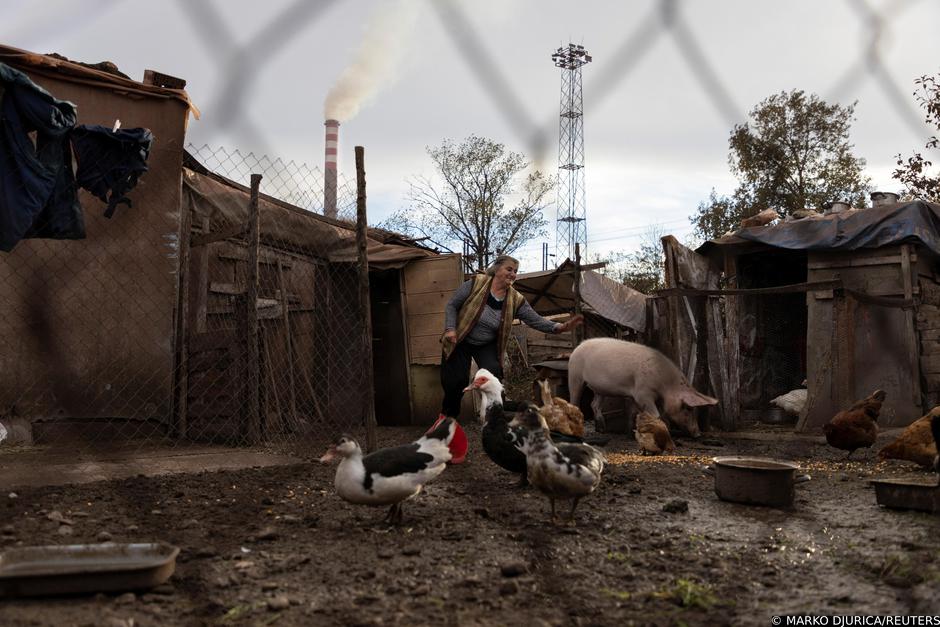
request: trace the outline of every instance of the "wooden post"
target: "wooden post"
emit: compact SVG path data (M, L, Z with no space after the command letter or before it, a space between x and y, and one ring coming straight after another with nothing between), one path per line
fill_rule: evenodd
M259 188L262 175L252 173L247 235L248 257L246 272L246 290L244 304L246 319L246 331L245 336L247 343L245 386L246 393L244 405L246 436L249 443L254 444L259 441L261 434L261 418L259 389L261 384L258 333L259 326L257 312L258 282L258 265L260 242Z
M282 260L277 260L278 281L281 298L282 316L286 355L289 391L288 398L289 398L290 422L292 428L296 428L297 424L296 409L296 400L294 370L294 365L289 310L289 303L286 283L284 279L283 266Z
M195 257L194 270L191 282L195 290L195 298L194 305L190 313L192 317L191 324L197 334L207 332L207 304L209 285L208 276L209 256L208 245L196 246L193 241L189 247L195 250L190 254ZM205 235L210 232L211 222L209 218L204 218L201 223L202 229L201 234Z
M910 357L910 364L911 370L909 376L911 384L912 399L915 405L920 406L922 402L921 395L919 359L920 351L920 344L917 338L915 321L916 311L913 307L908 310L901 310L904 316L906 340ZM901 266L904 295L905 300L913 300L913 286L910 245L904 243L901 247ZM922 408L925 412L927 407Z
M575 243L575 264L574 287L574 296L575 306L574 313L576 317L581 314L581 258L580 243ZM572 336L573 348L578 346L581 342L584 335L584 329L586 325L582 325L575 328L572 332Z
M187 434L188 392L188 335L190 331L189 316L189 300L191 277L190 266L190 243L192 235L192 211L184 208L179 243L179 290L176 332L177 336L176 347L177 362L176 377L176 390L174 408L175 423L173 433L176 438L185 438Z
M359 278L359 298L362 334L361 343L364 373L363 413L365 417L367 450L371 452L377 447L376 422L374 400L371 313L368 266L367 241L366 184L364 166L364 147L355 146L355 160L357 176L357 215L356 234L358 254Z
M727 371L727 391L728 405L723 410L724 419L722 423L723 430L732 431L736 429L739 423L740 409L739 401L740 379L739 361L740 357L739 331L739 296L727 295L725 299L725 348L724 353ZM740 284L737 275L737 258L725 251L724 256L724 270L729 289L739 288Z

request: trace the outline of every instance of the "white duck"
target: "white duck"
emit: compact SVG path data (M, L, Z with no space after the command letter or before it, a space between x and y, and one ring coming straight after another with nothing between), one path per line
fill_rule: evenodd
M580 499L592 493L600 483L605 461L601 451L588 444L567 443L558 448L552 442L546 422L534 404L528 404L527 409L511 421L510 426L523 428L525 432L519 447L526 455L528 478L530 483L548 496L551 504L552 521L556 522L555 499L573 499L568 522L574 525L574 513Z
M446 418L419 439L410 444L381 449L364 456L359 443L350 435L341 435L319 460L324 463L329 463L337 457L342 458L336 472L334 484L338 495L349 503L377 506L391 505L385 520L395 525L402 521L402 502L417 495L426 483L438 476L445 468L451 457L449 446L456 430L456 422L451 418Z

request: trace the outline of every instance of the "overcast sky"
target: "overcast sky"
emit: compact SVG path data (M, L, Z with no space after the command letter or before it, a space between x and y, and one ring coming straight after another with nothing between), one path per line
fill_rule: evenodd
M324 110L328 95L340 114L340 174L354 181L353 145L365 146L370 219L375 224L405 202L408 178L433 172L424 148L477 133L524 153L546 171L556 173L560 76L549 55L568 41L584 45L595 59L583 71L586 201L589 252L632 251L652 223L684 240L691 230L688 218L713 187L726 194L735 188L727 166L729 131L760 101L773 93L798 88L845 105L858 101L851 138L877 189L899 191L891 176L895 154L921 149L930 132L911 95L916 76L940 73L940 2L853 0L629 1L465 0L434 6L430 0L334 1L165 0L1 0L0 42L35 52L57 52L84 62L109 60L138 81L147 68L187 79L189 94L203 116L189 125L187 141L270 155L322 167ZM523 250L523 270L541 269L541 239ZM554 244L554 231L543 239ZM554 207L546 217L554 224Z

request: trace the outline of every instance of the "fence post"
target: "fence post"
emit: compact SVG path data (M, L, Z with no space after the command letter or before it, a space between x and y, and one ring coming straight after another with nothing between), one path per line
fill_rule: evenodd
M576 316L581 315L581 260L580 243L575 243L575 264L574 287L574 299L575 303L574 314ZM585 325L579 325L573 329L572 334L573 347L577 347L581 343L583 336L583 332Z
M190 263L192 228L192 212L184 207L182 211L182 222L178 244L179 256L179 306L177 310L178 317L176 327L177 338L176 347L176 359L177 367L173 414L175 418L173 433L175 438L187 438L188 392L188 337L190 329L189 295L191 278Z
M355 161L357 176L357 212L356 235L358 254L359 278L359 297L362 333L361 344L363 353L365 393L363 397L363 412L366 424L366 444L368 452L374 451L377 445L375 408L374 404L372 338L368 266L367 239L366 188L364 165L364 147L355 146Z
M247 326L245 335L248 346L246 358L246 374L245 379L246 401L244 405L246 436L249 443L254 444L259 441L261 433L261 419L259 389L261 384L260 371L260 359L258 341L258 331L259 327L257 312L258 282L258 267L260 240L259 188L262 177L260 174L251 174L251 189L247 235L248 255L246 274L245 305Z
M283 269L284 265L282 261L278 259L277 264L278 282L281 298L280 298L282 313L283 330L284 334L286 354L289 394L289 402L291 425L292 430L297 427L296 395L295 388L294 365L293 350L291 332L290 317L289 313L290 307L286 282Z

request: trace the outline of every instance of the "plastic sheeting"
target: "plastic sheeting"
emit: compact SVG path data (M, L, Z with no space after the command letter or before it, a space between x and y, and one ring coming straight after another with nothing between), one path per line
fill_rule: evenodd
M584 305L601 317L640 332L644 332L646 328L646 295L595 272L589 270L582 272L581 298ZM574 312L574 264L567 260L555 270L523 274L519 275L513 286L525 296L532 307L543 316Z
M780 248L799 250L851 250L909 243L920 244L940 256L940 204L916 201L855 210L783 222L770 226L746 228L705 243L696 252L707 255L717 247L753 242Z

